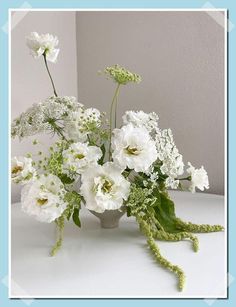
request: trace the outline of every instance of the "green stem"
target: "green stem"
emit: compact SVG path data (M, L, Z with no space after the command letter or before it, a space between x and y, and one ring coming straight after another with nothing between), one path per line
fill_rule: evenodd
M115 104L115 118L116 116L117 103L117 99L119 92L120 84L118 84L115 91L111 104L110 109L110 124L109 141L109 161L111 158L111 146L112 130L113 128L112 125L113 109ZM115 119L115 126L116 124L116 117Z
M45 53L43 54L44 60L44 61L46 68L47 71L52 85L54 93L55 96L58 97L55 87L55 85L53 81L52 77L49 70L46 58L46 54Z
M181 178L177 178L175 179L181 181L186 180L190 181L191 180L191 176L187 176L189 177Z

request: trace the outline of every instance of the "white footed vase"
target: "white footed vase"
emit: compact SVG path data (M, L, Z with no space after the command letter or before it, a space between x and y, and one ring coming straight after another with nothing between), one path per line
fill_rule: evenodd
M118 210L106 210L102 213L100 213L90 210L89 211L94 215L100 219L101 227L104 228L109 229L116 228L119 226L119 222L120 218L124 215L126 211L124 207L123 207Z

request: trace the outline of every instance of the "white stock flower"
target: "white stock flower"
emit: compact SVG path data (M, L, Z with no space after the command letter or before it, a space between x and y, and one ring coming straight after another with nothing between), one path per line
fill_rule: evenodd
M32 180L34 180L36 176L36 171L34 167L32 165L32 159L30 158L19 156L20 157L15 157L11 159L11 176L12 182L17 183L25 184Z
M60 217L63 212L66 208L66 203L62 200L65 192L63 185L61 181L57 176L51 174L49 175L42 175L36 180L24 186L21 193L21 198L22 210L26 213L30 215L35 217L38 221L43 222L47 222L49 223Z
M203 166L201 168L197 169L196 168L192 166L190 162L188 162L189 167L187 170L191 177L191 183L189 189L192 193L194 193L196 188L200 189L202 191L205 189L203 188L208 189L209 187L209 182L207 173Z
M101 123L101 115L98 109L92 108L85 109L81 107L77 111L71 112L68 115L64 122L65 130L66 134L74 141L81 141L83 142L87 140L87 136L93 131L93 129L100 127Z
M30 50L31 55L35 58L37 58L41 56L45 53L46 55L46 59L54 63L56 62L59 51L59 49L55 48L58 44L58 40L57 37L50 34L43 34L39 35L37 32L33 32L27 37L26 38L26 43Z
M130 124L134 125L136 127L144 127L150 132L155 132L159 131L158 124L159 117L158 116L155 112L150 113L146 113L142 111L126 111L122 118L125 125Z
M80 191L83 196L85 200L85 206L90 210L102 213L106 210L112 210L119 209L123 205L123 201L127 199L129 194L130 184L126 179L122 176L121 171L113 162L108 162L103 165L96 166L86 169L81 178L82 183Z
M102 152L100 148L96 146L90 146L86 143L82 143L78 142L79 143L73 143L68 149L63 151L63 172L69 175L69 177L74 177L75 174L81 174L85 169L86 168L93 165L97 165L97 161L102 157Z
M147 172L152 164L157 158L157 152L156 148L155 143L151 138L147 130L143 127L135 127L130 124L124 126L120 129L114 129L112 139L112 147L113 151L112 156L115 163L124 169L127 167L130 169L133 169L137 172Z
M160 170L162 175L166 175L169 177L165 180L165 184L167 188L169 187L173 189L177 188L179 184L179 181L175 179L181 175L182 175L184 171L184 167L183 158L181 154L179 152L176 146L174 141L173 136L171 129L164 129L157 134L155 138L157 151L158 153L158 160L162 162L161 163Z

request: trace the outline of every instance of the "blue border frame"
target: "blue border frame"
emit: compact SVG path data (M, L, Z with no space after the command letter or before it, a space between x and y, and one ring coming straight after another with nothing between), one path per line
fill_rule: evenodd
M108 306L112 303L114 307L120 304L124 305L128 304L137 307L144 305L149 306L154 306L157 304L164 306L190 306L221 306L225 305L230 306L236 303L236 262L232 260L236 258L236 249L232 241L232 233L236 234L236 225L234 218L236 215L236 198L233 177L236 171L236 161L233 159L236 146L236 139L233 133L236 129L236 122L234 116L236 113L236 86L234 85L236 77L236 1L232 0L226 0L222 1L216 0L205 1L199 0L130 0L42 0L26 0L25 2L29 4L34 8L200 8L207 4L217 8L227 8L229 20L235 25L234 29L228 33L228 142L228 189L229 211L228 215L229 231L229 260L228 264L230 276L235 279L229 287L229 295L228 299L211 300L207 301L202 299L151 299L147 300L133 299L125 299L121 300L109 299L70 299L37 299L32 301L29 299L8 299L8 289L5 283L8 272L8 164L8 37L7 33L3 31L3 27L8 23L8 8L20 8L23 4L25 0L1 0L0 5L0 77L0 130L1 142L0 159L1 163L0 180L0 193L1 197L0 216L0 305L5 307L31 305L34 307L43 306L75 306L82 303L84 307L94 305L104 307Z

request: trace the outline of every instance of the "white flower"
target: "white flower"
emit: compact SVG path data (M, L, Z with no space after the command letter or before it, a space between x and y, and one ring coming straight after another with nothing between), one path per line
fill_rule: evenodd
M166 188L177 189L179 186L179 180L177 179L172 178L174 177L168 177L167 179L166 177L165 184Z
M177 186L179 182L175 182L175 179L179 176L183 174L184 170L184 164L182 159L182 155L179 152L174 142L173 135L171 129L164 129L157 134L155 139L156 143L156 146L158 154L158 158L162 163L160 170L162 174L166 175L172 179L170 179L166 180L166 187L170 187L173 188Z
M151 138L148 132L145 128L137 128L130 124L129 124L119 129L114 129L112 139L112 147L113 151L112 156L115 163L124 169L127 167L130 169L133 169L137 172L147 172L152 164L157 158L157 152L156 148L155 143Z
M81 174L85 169L86 168L90 166L97 165L97 161L102 157L102 152L100 148L96 146L90 146L86 143L82 143L78 142L79 143L73 143L68 149L63 151L63 172L69 175L69 177L74 177L74 174Z
M144 127L150 132L155 132L159 131L158 124L159 117L158 116L155 112L149 113L149 114L142 111L126 111L122 118L125 125L130 124L134 125L136 127Z
M31 36L26 37L26 43L30 50L31 55L35 58L37 58L44 54L46 54L46 59L51 62L55 63L60 49L54 48L58 45L58 41L57 37L50 34L41 34L40 36L37 32L33 32L29 35Z
M36 171L34 167L32 165L32 160L33 159L20 156L19 157L15 157L11 159L11 178L14 183L19 183L24 184L29 182L30 181L35 179L36 175Z
M86 202L85 206L90 210L98 212L103 212L106 210L112 210L119 209L122 205L124 200L127 200L129 193L130 184L122 175L120 169L111 162L106 162L103 166L99 165L86 169L81 178L82 183L80 191L84 198Z
M73 141L81 141L83 142L87 140L87 135L91 133L94 129L100 127L101 123L101 116L100 111L94 108L82 109L84 108L78 108L78 110L73 112L70 112L64 122L66 135L67 134Z
M65 192L63 185L60 179L56 176L51 174L49 175L42 175L35 181L24 186L22 190L21 197L22 210L26 213L34 217L38 220L42 222L46 222L50 223L56 219L62 214L66 207L66 203L62 200Z
M194 193L196 188L200 189L202 191L205 189L203 188L207 189L209 188L209 184L208 177L207 173L203 166L199 169L194 169L196 168L192 166L190 162L188 162L189 167L187 170L191 177L191 184L189 188L192 193Z

